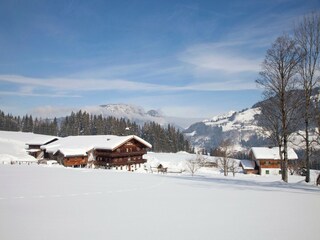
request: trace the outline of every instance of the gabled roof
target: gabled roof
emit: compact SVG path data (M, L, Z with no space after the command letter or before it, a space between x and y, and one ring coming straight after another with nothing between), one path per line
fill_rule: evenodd
M280 160L279 147L274 147L270 148L266 147L252 147L251 149L254 159L258 160L262 159L273 160ZM298 157L294 150L292 148L288 148L288 159L291 160L298 159Z
M240 161L243 169L248 170L254 170L255 168L255 161L253 160L242 160Z
M126 136L104 135L95 135L93 136L71 136L63 138L51 143L41 147L41 149L45 149L46 151L54 154L58 151L64 154L76 156L74 155L86 155L86 152L93 149L114 150L120 146L133 139L137 140L139 142L149 148L153 146L147 142L139 137L134 135Z
M26 144L27 145L44 145L56 140L60 139L59 137L46 135L36 135L31 138L30 139Z

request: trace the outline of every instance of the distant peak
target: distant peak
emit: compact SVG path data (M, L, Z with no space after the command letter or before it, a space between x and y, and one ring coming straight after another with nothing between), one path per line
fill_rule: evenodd
M150 110L146 113L149 115L153 117L162 117L161 113L155 110Z

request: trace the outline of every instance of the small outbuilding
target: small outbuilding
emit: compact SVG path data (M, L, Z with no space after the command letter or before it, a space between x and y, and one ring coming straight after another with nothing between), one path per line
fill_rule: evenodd
M253 160L241 160L240 163L240 167L244 170L242 171L246 174L257 174L259 173L259 169L255 161Z

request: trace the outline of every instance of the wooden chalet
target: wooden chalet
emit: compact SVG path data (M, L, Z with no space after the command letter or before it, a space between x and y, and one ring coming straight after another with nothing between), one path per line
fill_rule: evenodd
M31 140L26 143L27 147L26 150L28 153L30 155L39 160L43 158L43 153L41 147L54 142L58 140L59 138L60 137L41 135L37 135Z
M267 175L271 174L274 175L281 174L281 158L279 152L279 148L277 147L252 147L249 154L251 160L254 160L258 167L258 173L261 175ZM290 148L288 148L288 160L293 161L299 160L298 159L298 157L294 150Z
M83 167L87 166L89 167L104 168L108 169L112 168L121 169L126 169L130 171L134 170L146 161L142 156L147 153L147 149L152 147L149 143L134 135L127 136L101 135L99 136L72 136L63 138L56 142L42 147L45 157L56 160L62 165L70 167Z

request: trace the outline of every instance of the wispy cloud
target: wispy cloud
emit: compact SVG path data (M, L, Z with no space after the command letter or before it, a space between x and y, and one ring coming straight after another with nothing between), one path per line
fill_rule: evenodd
M0 95L13 96L22 96L35 97L39 97L56 98L75 98L82 97L79 95L61 94L55 93L43 93L45 94L39 93L28 92L18 91L0 91Z
M30 109L30 114L31 114L36 117L45 118L63 117L70 114L73 110L74 112L79 110L79 108L75 108L56 106L52 106L48 105L46 106L42 106L34 108L31 111Z
M166 91L171 90L170 86L137 82L119 79L102 79L84 78L80 79L70 78L36 78L28 77L17 75L0 75L0 81L12 83L24 86L27 86L23 88L48 88L49 90L80 91L86 92L87 91L115 90L132 91L140 90L145 91L155 91L153 90ZM22 91L21 94L30 94Z
M247 57L243 54L231 53L222 53L221 51L222 49L217 47L211 44L207 46L203 45L195 47L189 49L180 56L180 60L193 66L199 71L204 70L202 71L214 70L221 71L227 73L252 72L258 72L261 59L257 58L255 59L251 59Z
M180 86L164 84L155 84L119 79L101 79L83 78L79 79L69 78L34 78L17 75L0 75L0 81L12 83L20 86L18 91L2 91L0 94L5 95L34 96L63 97L80 97L79 93L90 91L132 91L155 92L191 91L209 91L232 90L237 90L252 89L253 86L240 84L238 85L231 81L224 82L224 81L208 83L195 82L190 84L186 83Z

